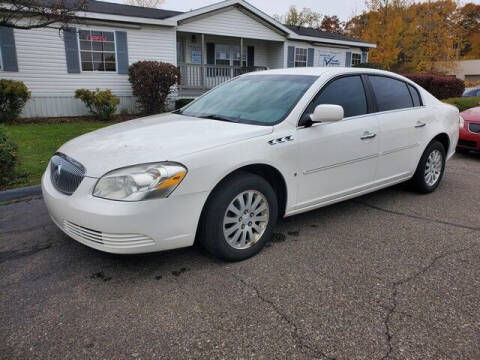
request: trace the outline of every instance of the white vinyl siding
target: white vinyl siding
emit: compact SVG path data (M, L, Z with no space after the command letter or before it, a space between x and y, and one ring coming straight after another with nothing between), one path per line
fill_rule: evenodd
M79 74L69 74L67 71L64 41L61 33L55 29L16 30L15 35L19 72L6 72L1 74L3 78L22 81L29 87L33 97L73 97L76 89L83 88L94 90L98 88L104 89L109 88L118 96L131 96L132 92L128 79L128 75L117 74L116 72L83 72ZM78 29L86 29L110 31L126 31L128 35L129 64L142 60L156 60L176 64L176 34L174 28L150 26L146 25L137 29L97 26L88 27L81 25Z
M197 18L193 18L178 26L176 30L180 31L228 36L267 40L282 41L285 39L283 35L273 30L239 10L235 8L227 8L227 9L200 16Z

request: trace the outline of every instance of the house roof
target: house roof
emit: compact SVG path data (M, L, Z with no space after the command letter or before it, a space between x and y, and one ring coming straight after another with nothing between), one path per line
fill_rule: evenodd
M154 19L164 19L178 15L179 15L183 12L160 9L135 6L121 4L110 2L99 1L91 0L88 4L86 11L91 12L105 14L115 15L136 17Z
M353 42L365 43L365 41L355 38L346 36L341 34L329 32L313 28L293 25L284 25L287 27L298 35L311 37L315 37L324 39L337 40Z
M282 24L253 6L245 0L225 0L187 12L174 11L161 9L140 7L103 1L89 0L88 8L86 10L85 15L99 19L106 18L113 20L128 21L135 18L135 21L168 26L176 26L181 21L205 14L212 13L230 6L241 6L271 26L276 28L285 34L288 39L302 41L330 43L339 45L373 47L377 45L357 39L338 34L331 33L311 28L293 26L289 26ZM47 2L52 0L42 0Z

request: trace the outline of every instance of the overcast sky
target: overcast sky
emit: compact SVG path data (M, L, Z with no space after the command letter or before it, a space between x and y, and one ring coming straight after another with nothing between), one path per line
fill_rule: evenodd
M308 7L315 11L319 12L323 15L338 15L343 21L349 18L356 13L360 13L364 6L365 0L336 0L332 1L322 0L246 0L251 4L269 15L279 14L283 14L287 12L289 7L294 3L299 10L304 7ZM166 0L161 8L171 10L186 11L219 2L219 0ZM123 3L123 0L105 0L113 2Z
M360 14L364 8L365 0L278 0L246 0L251 4L269 15L280 14L286 13L291 5L295 4L299 10L305 6L324 15L338 15L343 22L356 14ZM170 10L187 11L218 2L220 0L166 0L161 8ZM122 4L123 0L106 0ZM470 0L469 2L480 4L480 0Z

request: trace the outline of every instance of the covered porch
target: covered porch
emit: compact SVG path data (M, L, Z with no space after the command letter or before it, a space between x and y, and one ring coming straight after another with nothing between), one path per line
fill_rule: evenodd
M284 42L245 38L213 35L189 32L177 32L177 63L181 73L181 80L178 90L178 96L182 97L199 96L204 92L220 84L244 73L284 67Z

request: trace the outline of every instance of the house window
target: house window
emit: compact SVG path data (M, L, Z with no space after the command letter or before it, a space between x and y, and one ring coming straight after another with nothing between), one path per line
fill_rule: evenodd
M297 48L299 47L295 48L295 67L306 67L307 65L307 49L305 48Z
M79 30L80 51L82 71L91 71L116 72L116 58L115 37L114 32L83 30Z
M230 65L230 46L226 45L218 44L215 47L215 64L218 65Z
M247 48L245 45L243 48L243 53L241 56L240 50L240 46L232 46L232 57L233 65L236 66L240 66L240 57L242 56L242 64L241 66L246 67L247 65Z
M361 64L359 63L361 63L361 54L357 53L352 53L351 65Z

